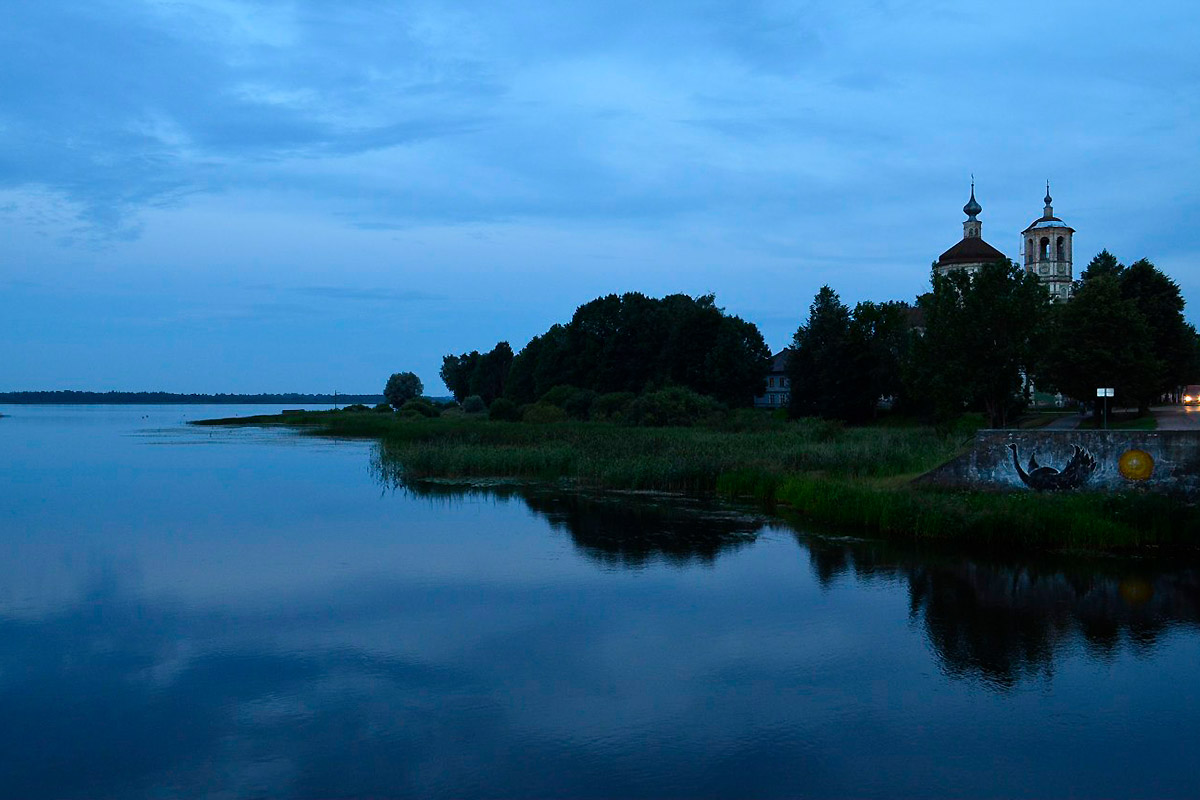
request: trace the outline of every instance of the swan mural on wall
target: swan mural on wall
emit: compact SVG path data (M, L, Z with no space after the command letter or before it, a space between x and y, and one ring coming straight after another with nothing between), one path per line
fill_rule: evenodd
M1078 488L1090 478L1097 466L1097 461L1091 453L1077 445L1072 445L1073 452L1065 467L1061 471L1057 468L1039 465L1035 455L1031 455L1028 464L1028 469L1023 468L1019 460L1017 445L1010 443L1007 447L1012 451L1013 463L1019 477L1024 484L1037 491L1057 491Z

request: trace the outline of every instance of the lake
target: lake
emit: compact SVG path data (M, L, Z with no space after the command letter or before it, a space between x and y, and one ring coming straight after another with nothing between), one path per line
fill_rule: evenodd
M0 406L0 637L0 798L696 797L1200 797L1200 566L1175 559L1001 558L807 533L751 512L654 496L566 493L538 486L391 486L372 443L321 440L280 430L188 428L186 420L278 411L249 406Z

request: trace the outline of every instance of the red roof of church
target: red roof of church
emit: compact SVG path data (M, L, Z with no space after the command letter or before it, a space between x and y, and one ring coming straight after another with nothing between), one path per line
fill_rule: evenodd
M938 265L948 265L970 263L990 263L998 261L1007 261L1007 256L978 237L969 237L964 239L943 253L937 261Z

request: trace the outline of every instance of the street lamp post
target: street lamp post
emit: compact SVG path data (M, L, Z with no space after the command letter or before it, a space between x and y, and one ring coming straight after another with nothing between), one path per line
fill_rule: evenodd
M1103 387L1096 390L1096 396L1103 399L1103 425L1104 429L1107 429L1107 410L1108 398L1115 396L1115 390L1111 387Z

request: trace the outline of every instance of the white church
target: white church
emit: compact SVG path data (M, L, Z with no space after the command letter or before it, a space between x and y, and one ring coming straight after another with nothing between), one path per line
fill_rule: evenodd
M1072 237L1074 230L1054 214L1048 183L1042 216L1034 220L1021 234L1021 249L1024 268L1047 286L1054 300L1067 300L1071 297L1073 281L1072 250ZM963 209L968 218L963 224L963 239L943 253L934 264L935 271L943 275L956 270L965 270L971 273L977 272L983 265L1007 259L1006 255L982 239L981 233L982 223L978 218L983 209L975 198L972 180L970 199Z

